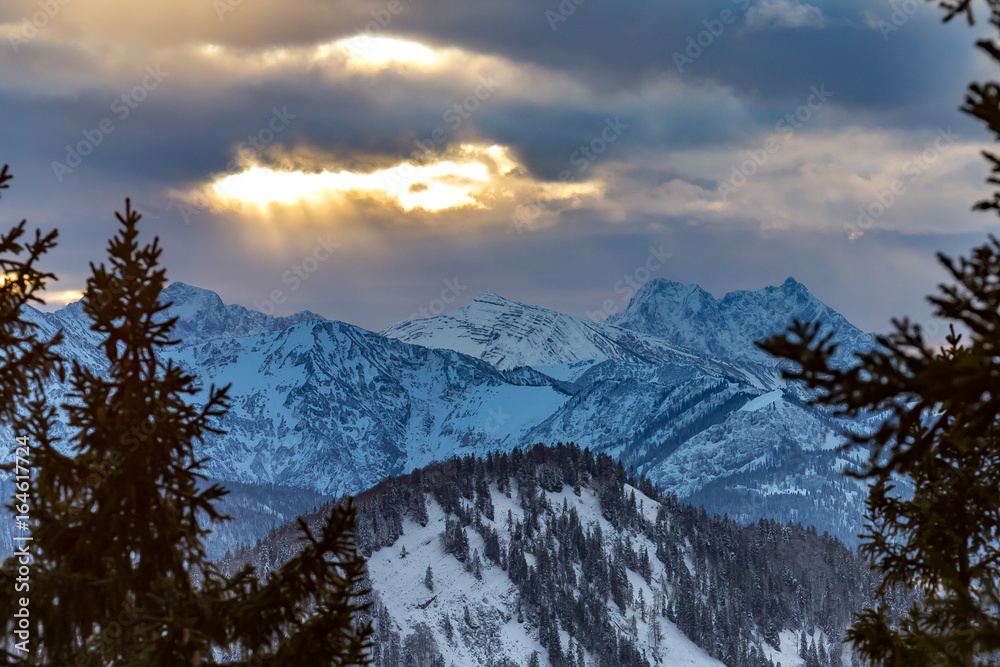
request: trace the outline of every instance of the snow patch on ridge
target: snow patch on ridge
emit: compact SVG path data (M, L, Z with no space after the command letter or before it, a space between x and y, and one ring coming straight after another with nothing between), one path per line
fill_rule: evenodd
M749 401L739 409L742 411L755 411L774 404L782 399L784 393L780 390L773 390Z

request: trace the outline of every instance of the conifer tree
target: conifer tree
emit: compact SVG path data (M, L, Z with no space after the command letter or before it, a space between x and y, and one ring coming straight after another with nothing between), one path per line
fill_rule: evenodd
M300 521L305 544L301 552L262 582L249 565L228 579L206 557L203 540L211 525L228 519L215 506L226 490L202 484L205 459L196 458L195 447L207 434L220 432L213 424L228 408L227 388L200 389L191 376L161 354L176 341L170 337L176 318L167 318L159 298L166 282L158 240L141 246L138 239L139 215L126 199L125 214L117 214L121 227L108 246L108 264L92 265L82 306L102 340L107 372L87 368L74 361L64 412L70 435L70 455L62 454L47 432L40 432L32 461L35 475L28 494L34 524L30 627L31 649L26 655L11 647L16 596L11 582L18 565L13 558L4 563L0 611L4 619L3 641L8 663L47 665L212 665L220 654L233 665L363 664L370 626L354 624L355 615L366 608L359 597L364 565L352 542L353 508L335 506L318 536ZM4 321L3 336L18 330Z
M55 276L39 269L38 264L44 255L54 247L58 234L55 230L43 235L39 229L35 231L34 240L25 239L26 221L22 221L0 236L0 420L11 425L16 439L15 460L1 467L6 473L15 475L22 499L7 505L13 514L26 514L15 507L26 499L31 486L22 477L29 477L32 464L31 451L47 440L56 410L45 401L45 383L53 378L64 379L64 366L56 348L62 341L62 333L58 332L46 341L39 338L39 325L28 316L26 306L45 303L39 294ZM9 663L28 657L34 646L30 629L31 572L15 585L20 555L7 560L0 571L6 594L19 593L7 608L3 650ZM16 551L34 551L27 547L32 536L27 533L30 523L17 524ZM0 194L9 188L13 176L6 164L0 170ZM33 557L29 555L24 558L29 566ZM22 627L20 616L28 614Z
M830 365L837 344L828 336L820 336L818 324L796 322L788 333L771 339L763 346L781 357L799 362L799 368L785 372L787 378L801 380L818 393L813 402L834 406L840 415L855 416L886 411L888 416L874 435L852 435L853 444L871 449L868 467L859 474L873 479L867 504L869 524L862 546L882 575L877 607L865 611L848 635L865 658L887 664L940 664L968 666L994 664L977 658L1000 648L998 583L1000 579L1000 547L995 538L1000 527L1000 400L996 382L1000 344L1000 242L993 238L969 259L940 258L959 284L941 287L941 295L931 298L938 316L961 323L970 330L971 342L964 347L953 328L946 348L937 351L925 340L920 327L905 320L894 322L895 332L879 338L879 347L860 356L858 366L844 370ZM917 585L922 596L903 619L895 620L890 605L895 588ZM912 497L895 493L894 475L907 475L915 490Z
M22 221L0 236L0 419L14 427L15 435L28 435L31 442L38 433L46 434L53 409L45 404L41 389L44 382L56 375L62 378L63 365L55 348L62 340L61 331L48 340L39 340L37 334L38 325L26 317L25 306L44 303L39 294L55 276L38 268L38 261L54 247L58 233L54 230L43 235L39 229L35 231L33 240L26 239L26 220ZM0 194L9 187L13 176L6 164L0 169ZM14 469L9 466L4 469L11 473Z

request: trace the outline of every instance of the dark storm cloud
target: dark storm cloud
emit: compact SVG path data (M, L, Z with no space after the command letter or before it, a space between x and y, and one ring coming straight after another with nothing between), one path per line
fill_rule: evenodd
M529 103L500 95L482 107L463 129L516 148L532 169L551 179L580 145L590 140L611 111L629 119L630 130L620 144L655 145L673 149L732 140L769 125L800 103L814 85L825 85L836 94L836 107L851 114L850 122L908 127L956 121L954 110L970 67L969 33L940 27L934 7L923 7L885 39L873 20L891 21L893 6L886 3L816 3L828 25L818 28L748 30L745 24L747 3L719 0L704 3L588 2L575 6L574 12L555 24L548 12L560 13L559 3L477 3L439 2L430 7L407 6L389 27L415 38L491 53L565 73L588 88L596 103L610 91L636 91L653 77L733 87L742 106L735 108L689 98L669 101L634 99L620 109L579 109L555 99ZM442 114L461 94L433 82L414 83L387 71L369 82L321 80L308 71L253 82L222 83L224 94L215 94L208 83L187 83L179 72L128 121L129 142L112 140L88 162L95 168L133 173L140 163L153 179L199 178L208 170L225 169L233 144L258 131L274 104L288 106L299 118L280 139L281 143L307 142L348 156L356 152L403 156L413 150L413 143L443 124ZM29 141L37 154L59 155L79 134L105 116L118 88L80 90L73 98L41 96L2 99L5 110L19 130L4 142L20 152ZM673 55L681 52L726 10L737 18L678 74ZM52 62L49 49L19 55L19 65ZM354 6L355 23L339 22L332 36L347 34L366 16ZM372 12L384 11L379 3L370 3Z
M815 3L828 24L821 28L747 30L745 3L720 0L702 3L630 2L610 4L591 0L578 6L566 0L576 10L552 28L545 12L559 12L559 2L481 3L439 2L427 7L408 6L387 28L421 40L461 46L476 52L501 54L517 62L534 63L572 76L598 96L617 90L635 90L652 77L676 77L691 83L710 82L732 87L752 107L743 118L725 118L697 109L648 109L663 114L673 130L640 139L667 143L728 134L734 124L770 123L775 113L798 101L812 85L824 84L836 92L838 106L852 108L863 123L904 107L908 112L893 119L898 126L916 123L939 124L951 118L969 70L969 32L940 27L936 10L915 2L919 11L885 39L872 20L891 21L893 5L879 2ZM367 143L374 150L399 150L406 147L379 135L398 137L407 131L417 139L421 128L435 128L448 97L432 87L415 90L385 74L371 85L333 90L306 74L281 82L265 81L253 92L227 86L225 97L245 112L235 114L202 87L170 111L168 118L190 124L193 137L203 128L211 136L222 122L238 128L242 117L275 99L288 99L304 110L323 108L327 123L313 121L309 127L321 142ZM546 150L539 137L566 135L563 148L586 138L588 130L570 120L557 99L543 107L488 109L475 123L513 142L520 116L533 145ZM679 74L673 56L681 52L726 10L737 18ZM330 27L330 38L352 34L352 27L362 26L365 13L352 6L355 22L339 21ZM384 101L386 88L408 87L404 108L393 108L370 93L376 91ZM48 50L19 54L19 68L40 59L46 67L54 64ZM384 11L380 3L369 3L373 12ZM503 112L508 121L505 127L496 116ZM258 106L252 98L255 91L264 102ZM216 149L218 137L205 150Z
M941 28L938 9L924 2L812 2L825 18L823 27L746 29L746 13L759 3L727 0L700 2L601 2L587 0L577 6L569 0L561 4L576 9L563 20L551 23L545 12L560 14L560 2L465 3L451 0L401 16L398 25L406 34L459 44L475 51L494 52L568 72L602 90L633 88L651 76L674 75L732 86L742 94L794 101L807 87L823 82L840 92L839 103L861 108L908 108L935 99L935 92L953 92L969 72L969 30ZM718 29L720 15L731 11L734 20L703 47L694 42L711 28ZM695 55L679 74L674 54ZM914 8L912 14L893 15L903 5Z

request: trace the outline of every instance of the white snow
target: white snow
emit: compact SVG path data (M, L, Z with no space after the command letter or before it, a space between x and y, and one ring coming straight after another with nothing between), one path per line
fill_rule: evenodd
M749 401L740 408L741 411L755 411L774 404L782 399L783 393L781 390L773 390Z
M488 659L505 655L520 664L526 664L532 652L537 651L544 665L548 655L537 639L537 628L517 621L516 609L518 593L502 570L483 561L483 581L478 581L454 558L443 551L439 537L444 528L444 512L429 495L427 501L429 521L424 528L408 519L404 524L404 533L394 544L373 553L367 564L374 589L388 609L402 638L411 633L418 623L427 623L447 664L466 666L484 665ZM694 667L721 667L722 663L713 659L693 643L665 618L658 618L664 639L659 648L660 664ZM561 510L564 500L577 511L584 526L599 524L605 537L605 546L610 551L610 538L616 532L601 514L599 498L586 486L578 497L568 486L559 492L545 494L552 506ZM500 531L502 545L510 539L506 518L509 509L516 522L522 519L515 483L511 498L491 489L496 521L483 520ZM640 588L648 605L652 600L663 564L651 557L653 568L652 587L632 570L627 574L637 596ZM649 628L631 608L623 616L612 603L610 607L619 628L626 629L631 616L636 615L640 644L651 651L645 642ZM642 500L646 516L654 519L659 504L627 485L626 495L635 490L637 503ZM446 612L450 613L455 633L451 643L447 640L440 622ZM473 529L466 528L471 550L483 551L483 541ZM645 547L652 555L653 545L643 535L631 535L636 549ZM433 569L434 592L424 587L424 577L428 564ZM471 619L480 628L467 628L463 619L465 606L469 607ZM490 630L489 638L476 629ZM525 554L529 564L535 562L530 554ZM399 558L404 546L407 557Z
M554 379L562 381L571 382L575 381L584 373L595 365L604 361L604 359L597 358L559 364L549 364L532 366L538 371Z

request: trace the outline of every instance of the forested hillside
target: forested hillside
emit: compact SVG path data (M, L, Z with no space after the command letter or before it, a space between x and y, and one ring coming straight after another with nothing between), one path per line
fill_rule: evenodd
M503 665L548 664L558 667L589 665L728 665L732 667L805 664L809 667L852 664L839 639L869 597L874 582L866 563L838 540L803 527L762 521L746 527L683 504L645 480L633 477L613 458L563 444L484 457L455 458L385 481L356 497L359 548L368 558L376 634L375 665ZM292 524L287 524L254 547L226 557L224 564L230 570L247 561L269 570L287 560L298 549Z

